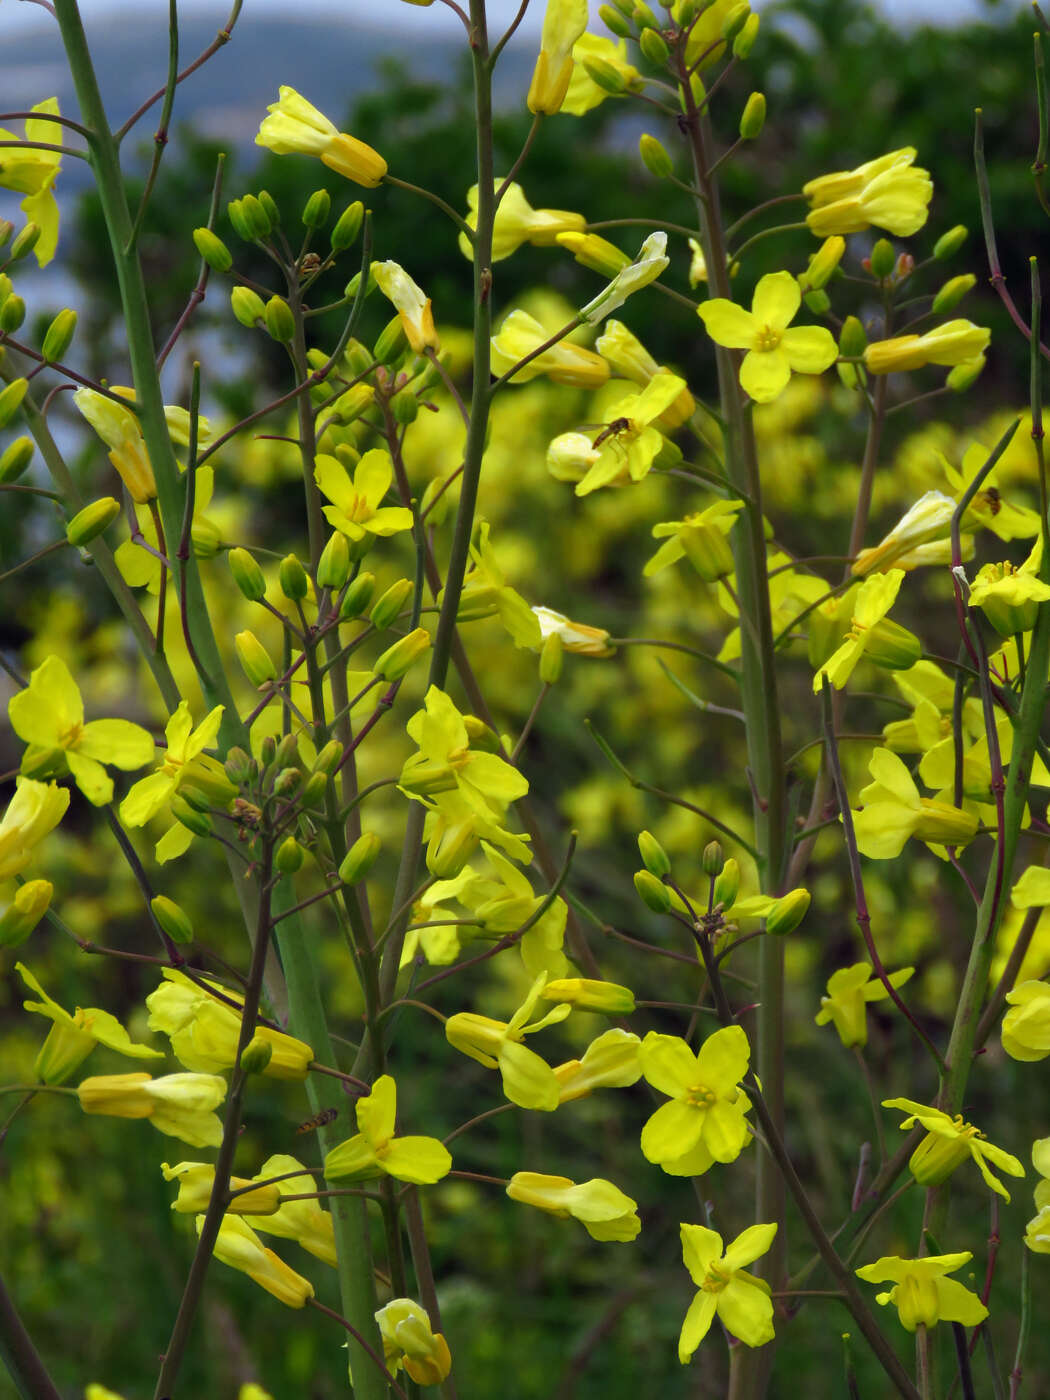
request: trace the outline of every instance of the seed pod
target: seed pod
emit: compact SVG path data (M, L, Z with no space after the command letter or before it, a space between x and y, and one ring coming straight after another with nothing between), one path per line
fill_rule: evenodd
M120 503L112 497L105 497L92 502L81 510L66 524L66 536L69 543L77 547L82 547L102 533L121 513Z
M46 362L53 363L62 359L72 342L77 327L77 314L75 310L65 308L57 314L47 329L42 343L41 354Z
M197 250L204 262L214 271L221 273L228 272L232 266L233 260L230 250L214 231L206 227L200 227L194 230L192 237Z

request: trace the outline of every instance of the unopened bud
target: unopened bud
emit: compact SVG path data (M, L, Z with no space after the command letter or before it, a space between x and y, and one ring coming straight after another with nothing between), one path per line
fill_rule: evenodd
M205 814L198 812L185 801L180 795L176 794L171 801L170 808L172 814L177 821L195 835L206 837L211 835L212 829L212 823L210 817Z
M803 300L808 310L816 315L823 315L831 308L831 301L826 291L822 288L816 290L805 292L803 296Z
M303 781L303 775L300 769L293 767L285 767L280 770L273 783L273 791L277 796L290 797L298 791Z
M320 229L328 222L331 210L331 197L327 190L321 189L314 192L307 201L302 213L302 222L308 229Z
M722 872L724 861L723 849L719 841L711 841L705 847L702 854L701 863L703 873L710 878L715 878Z
M964 274L951 279L941 287L935 297L931 308L934 314L943 314L953 309L973 287L977 279L973 274Z
M234 644L237 656L243 670L249 681L257 690L276 680L277 674L275 663L259 639L248 629L235 635Z
M256 236L252 223L244 206L243 200L239 199L228 202L227 212L230 223L236 234L243 240L247 242L254 241Z
M14 225L10 220L4 219L0 219L0 248L6 247L12 237L14 230Z
M18 378L7 385L0 393L0 427L5 427L12 419L20 406L28 388L28 380L24 378ZM2 316L2 308L0 308L0 316Z
M305 807L317 810L323 810L326 804L328 787L331 780L325 772L316 772L307 779L302 791L301 799Z
M637 29L656 28L658 24L656 16L645 0L636 0L630 12Z
M411 667L431 646L430 634L423 628L417 628L390 647L373 663L372 669L374 674L386 682L391 682L401 679Z
M21 436L13 441L0 456L0 485L16 481L28 468L32 460L35 448L32 439L26 436Z
M294 553L289 553L281 562L279 566L279 581L282 592L290 601L300 601L306 597L309 586L308 577L302 564Z
M302 867L305 856L304 850L294 836L289 835L282 843L276 852L274 858L275 868L282 874L294 874Z
M867 345L867 338L863 325L856 316L848 316L843 323L840 336L839 347L840 354L849 358L856 358L862 355Z
M463 721L468 737L469 746L475 751L484 752L504 757L504 751L499 737L491 727L481 719L473 714L463 715Z
M727 908L731 907L738 895L740 883L740 867L735 858L729 858L724 864L716 879L713 893L715 904Z
M268 208L274 204L267 196L268 203L264 203L261 199L248 193L241 201L241 206L251 229L253 238L259 240L263 240L269 237L273 230L274 222Z
M207 794L191 783L183 782L178 789L181 798L191 806L195 811L207 813L212 805L211 800Z
M604 981L580 978L563 978L548 982L541 992L543 999L558 1003L567 1003L578 1009L600 1012L612 1016L620 1016L632 1014L636 1008L635 997L630 989L622 985Z
M542 683L549 686L554 684L559 680L562 670L564 646L559 633L552 633L544 639L540 654L539 667L539 676Z
M386 326L375 343L374 352L374 359L385 365L393 363L403 354L408 344L401 318L398 314Z
M583 66L588 75L595 84L605 92L611 95L620 95L626 91L627 83L617 67L596 56L587 55L583 60Z
M77 327L77 314L75 310L65 308L57 314L47 329L42 343L41 352L43 359L50 364L62 359L72 342Z
M197 250L203 260L212 270L221 274L229 271L233 262L232 254L221 238L207 227L200 227L194 230L192 237Z
M845 252L845 239L840 235L832 235L824 240L820 248L810 257L806 271L799 279L800 287L805 292L823 288L838 267Z
M338 590L344 586L349 575L351 565L349 545L345 536L337 531L329 540L322 551L317 567L317 582L320 587Z
M418 415L419 405L415 392L411 389L405 388L394 395L390 403L391 412L395 422L400 426L406 426L414 422Z
M658 139L647 133L643 133L639 140L639 150L642 161L651 174L659 178L665 178L672 173L673 165L670 155Z
M35 223L31 222L26 224L15 238L10 247L8 254L9 262L16 262L22 260L34 249L38 242L41 234L41 228Z
M340 607L340 621L349 621L359 617L371 604L375 590L375 575L369 572L363 572L349 585Z
M24 322L26 311L24 299L20 296L12 293L0 305L0 331L10 334L18 330Z
M364 214L364 204L360 201L356 201L347 207L340 216L331 233L331 249L336 253L344 251L355 242L362 226Z
M671 890L646 869L635 871L633 878L634 884L639 896L649 909L656 913L665 914L671 909Z
M751 94L746 104L740 120L739 131L740 137L745 140L753 140L760 134L764 126L766 115L766 100L764 94L756 91Z
M241 1054L239 1063L242 1071L246 1074L262 1074L268 1066L272 1057L273 1049L272 1043L262 1037L256 1036L249 1043Z
M370 615L370 621L377 630L384 630L394 622L413 593L413 585L409 579L401 579L389 587L373 605Z
M628 38L632 36L633 30L631 26L618 10L608 4L604 4L599 7L599 16L608 29L619 37Z
M0 947L14 948L26 941L49 908L53 892L52 882L37 878L17 887L6 909L0 918Z
M957 393L962 393L969 389L979 376L985 367L986 360L985 355L980 355L975 360L964 362L952 368L946 378L946 387Z
M256 768L255 762L249 753L241 747L235 746L228 751L224 766L226 774L230 781L239 786L248 783L254 775Z
M102 533L121 513L120 503L112 497L103 497L89 504L76 513L66 526L66 536L69 543L77 547L82 547Z
M733 41L733 56L738 60L745 60L749 55L753 47L759 31L761 21L759 14L752 12Z
M261 568L249 551L241 547L235 547L228 552L227 560L237 586L244 597L250 601L257 602L261 601L265 594L266 584Z
M894 270L896 262L896 253L892 244L886 239L878 239L873 247L868 262L873 276L880 279L888 277Z
M743 29L750 15L750 6L746 0L742 0L731 9L724 20L721 27L721 37L727 41L734 40Z
M373 365L375 358L365 345L358 341L352 340L344 353L344 359L351 374L355 377L367 373Z
M459 874L476 850L479 843L479 837L471 821L467 820L448 827L443 830L438 829L428 843L425 860L429 871L440 879L452 879Z
M670 874L671 868L669 857L659 841L647 830L643 830L637 837L639 853L646 869L658 879Z
M670 52L666 41L656 28L645 27L641 30L638 42L642 53L649 63L656 67L665 67L669 61Z
M800 923L808 910L811 900L809 891L798 887L777 900L774 907L766 917L766 932L776 936L783 936L793 931Z
M346 885L354 885L366 877L373 867L381 849L380 839L374 832L364 832L353 844L338 868L339 879Z
M344 749L342 743L337 739L332 739L326 743L316 756L313 767L314 773L321 773L329 776L336 771L344 755Z
M274 340L280 343L291 342L295 333L295 323L293 314L287 302L281 297L273 295L265 305L263 318L267 331Z
M150 906L157 923L166 935L178 944L187 944L193 942L194 934L192 922L181 906L166 896L158 895L151 899Z
M230 298L232 311L236 319L247 328L252 328L265 319L265 305L259 295L248 287L239 286L232 289Z
M933 249L933 257L939 261L947 260L957 252L965 242L968 236L968 229L962 225L956 225L940 237L936 242Z
M281 222L280 212L275 200L267 190L263 189L259 191L257 198L265 213L270 223L271 228L276 228L280 226Z

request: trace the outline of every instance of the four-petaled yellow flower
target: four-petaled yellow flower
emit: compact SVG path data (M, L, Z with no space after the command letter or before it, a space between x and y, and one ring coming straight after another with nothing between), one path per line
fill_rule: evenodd
M1044 1060L1050 1053L1050 984L1037 980L1026 980L1015 986L1005 997L1010 1007L1003 1019L1001 1033L1003 1049L1015 1060L1029 1062Z
M130 826L142 826L160 811L176 793L180 784L187 776L187 767L215 742L219 730L224 706L216 706L195 729L188 704L184 699L169 719L165 729L166 751L157 770L134 785L121 804L121 818Z
M40 235L33 250L40 268L44 266L53 258L57 244L59 223L59 211L52 188L61 166L61 152L39 149L27 144L23 151L13 146L0 149L0 187L17 191L26 195L20 206L28 221L40 228ZM27 118L25 124L25 142L52 145L61 145L62 129L60 124L46 119L45 115L60 116L58 99L53 97L34 105L31 110L42 115L35 118ZM0 140L15 142L20 139L13 133L0 128Z
M817 237L858 232L874 225L899 236L911 236L925 224L933 188L928 172L913 165L917 152L908 146L866 163L851 171L842 171L816 178L803 186L803 195L810 201L811 211L807 217L807 225Z
M283 85L279 89L279 101L268 106L269 115L263 120L254 142L278 154L307 154L319 157L327 166L354 182L369 188L378 187L386 173L388 165L381 155L365 143L345 133L341 133L329 119L291 87Z
M748 1071L750 1048L745 1031L738 1024L715 1031L695 1054L681 1037L648 1032L640 1048L642 1073L649 1084L671 1098L648 1119L641 1133L642 1154L671 1175L702 1175L715 1161L726 1163L735 1160L753 1136L745 1116L752 1105L738 1085Z
M222 1123L213 1111L226 1096L226 1081L219 1075L191 1073L177 1073L154 1079L146 1072L91 1077L81 1082L76 1091L84 1113L138 1119L147 1117L160 1132L180 1139L196 1147L217 1147L222 1141Z
M363 454L356 466L352 479L338 458L325 453L317 454L314 475L319 489L333 504L322 509L331 525L353 541L363 540L367 534L386 537L412 528L412 512L404 506L383 507L381 503L389 490L393 476L393 467L390 455L378 447Z
M61 1084L90 1054L100 1044L132 1058L163 1058L163 1052L133 1042L127 1030L112 1014L98 1008L77 1008L72 1015L47 995L38 979L19 961L15 966L25 983L41 1000L23 1002L24 1009L40 1014L51 1020L53 1024L36 1059L35 1070L42 1083Z
M859 792L864 809L852 812L857 843L860 852L872 859L892 859L900 854L910 836L926 842L948 846L965 846L976 834L978 823L976 814L956 807L945 801L920 797L918 789L904 762L889 749L876 748L869 763L869 771L875 781Z
M827 995L821 997L821 1007L814 1020L819 1025L833 1023L845 1047L864 1046L867 1042L866 1005L889 997L886 985L881 980L872 977L872 967L866 961L835 971L828 980ZM889 975L888 981L895 989L907 982L914 973L914 968L908 966Z
M375 1314L383 1344L384 1360L395 1376L402 1367L411 1379L421 1386L439 1385L451 1372L451 1356L443 1333L434 1333L427 1313L418 1303L406 1298L394 1298Z
M856 593L849 629L842 643L832 655L815 673L813 684L814 694L821 691L824 678L835 688L842 689L865 653L871 650L885 665L880 646L884 633L876 629L885 628L885 616L894 603L904 577L903 569L891 569L866 579ZM905 658L905 665L895 669L905 669L920 658L921 648L917 648L910 661ZM913 636L901 627L900 632L907 637Z
M895 1256L884 1257L856 1270L857 1276L869 1283L893 1282L894 1288L875 1296L880 1305L895 1304L901 1324L908 1332L915 1332L918 1326L932 1327L939 1321L957 1322L967 1326L976 1326L988 1316L988 1311L977 1295L956 1281L944 1278L970 1261L972 1252L965 1252L908 1260Z
M214 1247L214 1256L231 1267L245 1273L264 1289L290 1308L301 1309L314 1295L313 1284L296 1272L271 1250L265 1247L252 1228L239 1216L227 1213L222 1219ZM196 1218L196 1227L199 1235L205 1217L201 1215Z
M328 1152L324 1162L324 1176L330 1180L362 1180L376 1178L384 1174L414 1184L432 1184L447 1175L453 1163L449 1152L438 1139L422 1136L395 1137L396 1109L396 1085L392 1076L384 1075L375 1082L370 1093L357 1101L356 1115L360 1133Z
M732 573L734 566L732 552L727 538L743 505L741 500L719 500L702 511L688 514L683 520L658 523L652 529L652 536L665 541L643 568L643 576L650 577L684 558L688 559L702 580L711 583Z
M789 328L801 304L801 292L798 282L788 271L764 275L758 282L750 311L724 298L711 299L697 308L708 334L719 346L747 351L740 368L740 384L755 402L767 403L776 399L786 387L792 373L821 374L833 364L838 355L837 345L828 328L814 326Z
M935 1108L904 1098L883 1101L883 1107L900 1109L908 1115L901 1123L901 1131L910 1129L917 1122L927 1129L927 1135L914 1151L909 1162L909 1170L920 1185L935 1186L946 1180L963 1161L972 1157L988 1187L1009 1202L1010 1196L1003 1184L992 1173L987 1165L989 1161L1011 1176L1022 1177L1026 1174L1020 1161L1010 1153L986 1141L983 1133L957 1115L953 1117Z
M641 1228L636 1203L612 1183L601 1178L577 1184L567 1178L531 1172L516 1172L508 1183L507 1194L512 1200L531 1205L563 1219L574 1218L581 1222L591 1237L599 1241L627 1242L635 1239Z
M664 445L664 437L654 423L678 397L685 386L683 379L661 370L640 393L629 395L607 409L605 426L592 440L579 433L562 434L549 444L547 460L548 468L558 480L577 480L575 495L584 496L600 488L640 481L648 474Z
M685 1317L678 1344L679 1361L686 1365L708 1331L717 1315L730 1334L749 1347L761 1346L774 1339L772 1298L769 1284L746 1271L746 1266L769 1250L777 1231L777 1223L754 1225L745 1230L726 1248L719 1233L705 1227L683 1223L680 1228L684 1263L699 1289Z
M96 806L112 801L113 783L102 764L110 764L126 770L144 767L154 758L154 738L143 727L124 719L84 721L83 698L64 661L53 654L31 673L29 685L11 698L7 711L13 730L29 745L22 766L31 766L53 754L63 758L80 790Z

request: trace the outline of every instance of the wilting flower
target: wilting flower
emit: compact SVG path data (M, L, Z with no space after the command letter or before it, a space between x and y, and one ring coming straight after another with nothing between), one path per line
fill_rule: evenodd
M594 326L621 306L632 294L648 285L659 277L669 264L669 259L666 254L667 236L662 232L655 232L646 238L633 261L616 273L606 288L579 311L580 318Z
M279 87L279 101L268 106L269 115L262 122L254 143L268 148L276 154L304 153L319 157L326 165L350 180L369 188L378 186L387 172L387 163L374 149L350 135L339 132L333 123L290 86Z
M895 1304L901 1324L908 1332L915 1332L918 1326L932 1327L942 1320L974 1327L988 1317L988 1311L977 1295L956 1281L944 1278L970 1261L972 1252L966 1252L908 1260L895 1256L887 1256L856 1270L857 1276L869 1283L893 1282L894 1288L875 1296L880 1305Z
M390 260L371 265L376 284L392 303L399 314L401 323L410 347L417 354L422 354L425 349L439 350L440 343L434 324L430 300L400 265Z
M866 1007L869 1003L886 999L889 995L886 985L879 978L873 978L871 964L863 962L835 971L828 980L827 995L821 997L821 1007L814 1020L819 1025L833 1023L845 1047L864 1046L867 1042ZM907 982L914 973L914 968L909 967L890 974L887 980L895 989Z
M559 1003L530 1025L530 1018L547 980L546 972L541 972L535 979L525 1000L507 1022L470 1012L456 1013L445 1022L445 1033L449 1043L486 1067L500 1069L504 1092L509 1100L521 1107L543 1111L552 1111L558 1107L560 1096L558 1080L551 1066L523 1043L524 1037L565 1019L572 1012L569 1003Z
M531 1172L516 1172L508 1183L507 1194L512 1200L531 1205L563 1219L574 1218L581 1222L591 1237L599 1241L627 1242L637 1237L641 1227L635 1202L607 1180L595 1179L576 1184L567 1178Z
M40 235L33 250L40 268L44 266L53 258L57 244L59 221L59 211L52 188L61 166L61 152L41 149L27 143L61 145L61 125L47 120L45 115L60 116L58 99L53 97L33 105L31 110L42 115L36 118L27 118L25 124L25 146L22 150L15 146L0 148L0 187L17 191L26 195L20 206L28 222L38 225ZM16 142L20 139L12 132L0 128L0 140Z
M555 635L559 637L565 650L594 657L606 657L614 654L615 648L609 645L610 635L607 630L576 622L552 609L541 606L534 606L531 610L538 620L542 639Z
M133 1058L163 1058L163 1053L132 1041L128 1031L112 1014L98 1008L77 1008L72 1015L49 997L35 976L20 962L15 965L25 983L41 1000L23 1002L24 1009L43 1015L53 1023L36 1060L35 1071L43 1083L60 1084L86 1059L98 1044Z
M983 1133L957 1115L953 1117L939 1110L903 1097L884 1101L882 1106L901 1110L909 1114L901 1123L902 1130L908 1130L918 1121L928 1132L913 1153L908 1168L919 1185L932 1186L940 1184L967 1158L972 1158L989 1188L1009 1202L1009 1193L988 1167L989 1161L1012 1176L1021 1177L1025 1175L1023 1165L1010 1153L986 1141Z
M6 880L18 874L28 865L35 847L60 821L69 806L69 792L54 783L45 783L21 777L16 780L15 793L0 823L0 880Z
M543 246L555 245L559 232L585 229L586 221L583 215L570 211L546 209L536 210L530 206L520 185L512 182L505 192L496 212L493 230L492 262L499 261L510 256L525 242ZM472 228L476 228L478 200L478 188L475 184L467 193L468 209L465 222ZM472 260L473 250L469 240L461 233L458 246L465 255ZM497 178L494 182L497 189L503 184L502 180Z
M194 1214L205 1211L209 1204L215 1179L215 1168L213 1164L193 1162L181 1162L172 1167L162 1162L161 1170L166 1181L177 1181L179 1190L171 1209L179 1213ZM241 1189L252 1185L251 1181L231 1175L228 1189L236 1193L226 1207L227 1213L243 1215L272 1215L280 1206L280 1196L277 1185L262 1186L250 1191Z
M289 1307L302 1308L314 1294L313 1284L293 1270L271 1250L266 1247L245 1220L233 1214L226 1214L222 1219L214 1247L214 1256L231 1267L245 1273L263 1288ZM196 1225L199 1234L205 1217L197 1216Z
M514 383L523 383L544 373L555 382L586 388L598 388L609 379L609 367L601 356L568 340L562 340L537 354L511 377ZM491 343L493 373L501 376L511 371L523 359L551 338L542 324L519 307L509 314Z
M769 1284L747 1272L745 1267L770 1249L778 1228L776 1223L752 1225L727 1247L718 1233L706 1227L682 1223L681 1236L684 1263L699 1289L686 1315L680 1335L678 1351L680 1362L686 1365L709 1330L717 1314L729 1333L749 1347L761 1346L774 1339L773 1308Z
M860 551L853 561L851 572L856 575L870 574L874 571L886 572L891 565L898 565L919 546L947 537L957 502L942 492L932 490L925 492L877 545Z
M83 1080L76 1090L83 1112L127 1118L148 1118L159 1131L182 1140L196 1147L216 1147L222 1141L222 1124L213 1110L226 1096L226 1082L221 1076L195 1073L176 1073L153 1080L146 1072L119 1075L97 1076Z
M451 1370L451 1357L444 1334L433 1332L428 1315L418 1303L406 1298L394 1298L375 1314L382 1340L385 1361L395 1375L403 1367L411 1379L421 1386L437 1385L446 1379Z
M271 1177L286 1177L272 1186L282 1194L279 1209L255 1221L256 1230L280 1237L293 1239L309 1252L331 1266L336 1266L337 1258L332 1217L317 1199L285 1200L284 1195L303 1195L316 1190L315 1178L306 1172L295 1158L285 1154L275 1154L264 1162L255 1179L264 1182ZM301 1170L301 1175L289 1176L285 1174Z
M588 0L547 0L541 38L541 48L534 69L527 97L527 108L535 114L553 114L559 111L568 90L573 71L573 46L585 30L588 17Z
M803 187L803 195L810 201L811 211L807 217L808 228L818 237L859 232L873 225L899 236L909 236L917 232L926 222L933 187L928 172L913 165L917 152L908 146L849 170L815 178Z
M586 1049L581 1059L570 1060L554 1067L554 1073L559 1087L559 1105L590 1095L596 1088L617 1087L630 1087L642 1076L640 1053L641 1042L637 1034L613 1027L597 1037Z
M864 350L864 365L873 375L912 370L928 365L956 366L977 358L986 350L990 339L990 331L962 318L943 324L922 335L914 334L873 342Z

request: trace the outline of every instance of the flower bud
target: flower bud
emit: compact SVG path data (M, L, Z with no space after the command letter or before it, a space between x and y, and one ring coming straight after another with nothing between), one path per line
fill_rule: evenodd
M671 863L664 849L657 839L647 830L643 830L637 837L639 853L646 869L659 880L671 872Z
M463 716L464 726L467 732L469 745L473 750L493 754L504 757L504 750L499 737L491 727L475 715L469 714Z
M0 305L0 331L10 334L16 332L20 328L25 318L25 304L23 298L11 293Z
M82 547L102 533L121 513L120 503L112 497L103 497L91 503L78 512L66 525L66 536L71 545Z
M274 757L278 766L285 767L299 762L298 736L292 732L283 736L276 747Z
M330 217L331 207L331 197L328 191L323 188L314 192L307 201L302 213L302 223L309 229L318 229L324 227Z
M418 415L419 405L415 392L411 389L405 388L396 394L390 402L391 413L396 423L400 426L406 426L414 422Z
M251 237L256 240L263 240L269 237L272 232L274 223L267 208L273 207L273 201L267 195L267 203L253 195L249 194L244 196L240 202L242 211L252 232Z
M840 235L832 235L824 240L820 248L809 259L807 269L798 280L804 293L821 289L825 286L839 265L845 251L845 239Z
M896 254L892 244L887 239L879 239L873 246L869 260L870 269L873 276L882 279L890 276L894 269L896 262Z
M256 236L250 219L241 199L229 201L227 208L227 214L231 225L238 236L243 240L249 242L254 240Z
M317 584L321 587L336 590L341 589L345 584L349 575L351 565L349 544L345 536L337 531L332 536L325 546L318 561L317 576Z
M302 564L294 553L289 553L281 562L279 566L279 581L281 589L287 599L293 601L300 601L306 597L309 586L309 580Z
M411 667L431 646L430 634L423 628L416 628L385 651L373 664L372 669L374 674L386 682L392 682L401 679Z
M635 871L633 877L634 885L639 896L649 909L655 913L664 914L669 913L671 906L671 890L646 869Z
M19 408L28 389L28 380L24 378L19 378L6 385L0 393L0 427L6 427ZM2 308L0 308L0 316L2 316Z
M371 369L375 358L365 345L356 340L351 340L344 353L344 357L348 369L354 377L365 374Z
M280 226L281 222L280 212L275 200L267 190L263 189L259 191L257 198L270 223L271 228L276 228Z
M206 837L211 835L212 829L212 823L210 817L196 811L177 793L172 800L170 806L171 813L176 820L195 835Z
M862 355L867 345L867 338L863 325L856 316L848 316L843 323L839 344L840 355L850 358L856 358Z
M265 581L261 568L249 551L241 547L235 547L228 552L227 560L236 585L244 597L250 601L258 602L263 599L266 587Z
M283 298L273 295L265 305L263 318L267 331L274 340L280 343L288 343L293 339L295 332L294 317L288 304Z
M734 58L742 61L748 57L752 49L758 34L760 26L760 16L756 13L751 13L733 42L732 50Z
M268 1066L273 1054L273 1046L269 1041L256 1035L249 1043L241 1054L239 1063L242 1071L246 1074L262 1074Z
M803 300L808 310L816 315L823 315L831 308L831 301L826 291L823 288L803 293Z
M14 230L14 225L10 220L4 219L0 219L0 248L6 247L12 237Z
M230 781L238 786L248 783L256 774L257 766L247 751L237 745L228 750L224 766L226 774Z
M344 251L355 242L362 226L364 214L364 204L360 201L355 201L346 208L340 216L331 232L331 249L336 253Z
M604 4L599 7L599 16L608 29L619 37L628 38L632 36L634 31L631 26L618 10L608 4Z
M713 892L715 905L720 905L724 908L730 908L737 898L740 884L740 868L736 858L729 858L725 862L720 872L716 878Z
M648 28L656 28L658 24L656 16L645 0L635 0L630 13L636 26L640 30Z
M973 287L978 279L972 274L966 274L952 278L942 286L934 298L931 309L934 314L943 314L953 309Z
M426 852L426 863L429 870L440 879L451 879L460 873L477 848L480 840L473 825L469 820L444 827L439 826L429 841Z
M194 784L187 782L183 782L178 789L180 795L195 811L207 813L212 805L209 796Z
M301 798L303 805L314 810L324 810L327 800L327 796L330 780L327 774L323 772L315 772L308 779L302 791Z
M370 614L370 621L377 630L384 630L394 622L413 593L413 585L411 581L403 578L389 587L374 604Z
M175 902L166 896L158 895L151 899L150 906L157 923L166 935L176 944L190 944L194 937L193 925L185 911Z
M571 251L575 260L581 265L606 277L610 280L631 263L629 256L609 241L596 234L568 231L557 234L557 242Z
M743 29L750 15L750 6L746 0L742 0L731 9L724 20L721 27L721 37L728 41L733 40Z
M374 832L364 832L353 844L338 868L339 879L346 885L355 885L368 875L375 863L381 849L380 838Z
M955 254L962 247L968 236L968 229L962 225L956 225L940 237L936 242L933 249L933 257L939 261L946 260Z
M546 984L541 993L542 999L559 1003L567 1003L577 1009L601 1012L608 1015L619 1016L632 1014L636 1010L634 993L627 987L606 981L578 978L553 979Z
M332 739L327 742L317 754L313 766L313 772L330 775L336 771L344 755L343 744L337 739Z
M31 463L35 450L33 440L25 435L13 440L0 456L0 485L13 482L23 475Z
M375 590L375 575L369 572L363 572L349 585L340 607L340 621L349 621L358 617L370 606Z
M230 298L232 311L236 319L247 328L253 328L265 318L265 305L259 295L248 287L238 286L232 289Z
M284 767L278 773L273 783L273 793L281 797L291 797L297 792L303 781L303 775L300 769L293 767Z
M260 749L260 761L265 766L270 766L275 760L276 756L277 740L271 735L266 735L263 739Z
M740 120L739 133L742 140L753 140L760 134L764 126L766 115L766 100L764 94L756 91L751 94L746 104Z
M642 28L638 42L642 53L649 63L656 67L665 67L669 59L669 49L666 41L656 28Z
M969 389L980 375L986 365L986 357L982 354L969 361L965 361L952 368L946 378L945 383L947 388L956 393L962 393Z
M540 654L539 669L539 676L542 683L547 686L555 684L561 676L564 649L562 639L558 633L552 633L544 639Z
M192 235L195 246L203 261L214 271L221 274L229 271L233 262L232 254L220 237L207 227L196 228Z
M72 342L77 327L77 312L67 308L59 312L48 327L42 343L41 352L44 362L53 363L62 359Z
M907 670L919 660L922 654L922 645L918 637L907 629L887 618L881 618L873 625L868 634L865 656L883 669L896 670Z
M16 948L26 941L49 908L53 892L53 885L47 880L35 879L18 886L9 904L0 917L0 947Z
M672 173L673 165L670 155L660 141L648 133L643 133L639 140L639 150L642 161L651 174L659 178L665 178Z
M583 60L584 69L593 82L606 93L616 96L624 93L627 89L627 82L618 69L607 61L596 56L586 55Z
M808 910L812 898L808 890L798 888L789 892L776 901L775 905L766 916L766 932L776 936L783 936L793 931L799 924Z
M294 874L302 867L305 856L304 850L294 836L289 835L282 843L276 852L274 858L275 868L282 874Z
M408 343L400 315L396 315L386 326L375 343L374 359L382 364L391 364L401 356L407 347Z
M716 840L708 843L704 848L701 859L701 867L704 874L711 878L716 878L722 872L724 864L723 850L720 843Z
M31 222L26 224L15 238L10 247L8 254L9 261L13 263L24 259L35 247L41 235L41 228L35 223Z
M252 685L257 689L261 689L277 678L277 672L275 664L264 646L249 629L236 634L234 640L235 650L243 671Z

